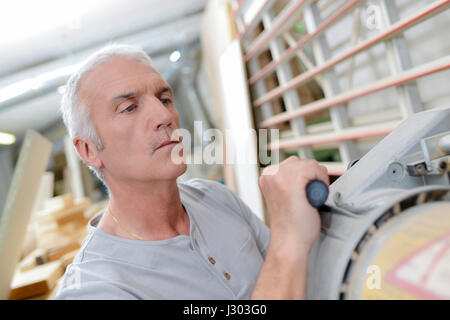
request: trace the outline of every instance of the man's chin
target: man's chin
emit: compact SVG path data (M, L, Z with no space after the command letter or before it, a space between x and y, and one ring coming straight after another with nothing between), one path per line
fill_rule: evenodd
M186 172L187 168L187 166L185 163L181 163L177 164L172 162L167 166L164 171L167 176L167 178L177 178Z
M179 171L178 177L179 176L180 176L185 173L187 169L187 165L184 163L179 164L175 165Z

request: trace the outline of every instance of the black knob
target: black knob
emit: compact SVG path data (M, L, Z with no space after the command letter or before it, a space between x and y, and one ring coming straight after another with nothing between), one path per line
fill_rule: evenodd
M321 206L326 202L329 192L328 188L325 183L319 180L312 180L307 184L306 189L306 194L309 202L313 207L318 208Z

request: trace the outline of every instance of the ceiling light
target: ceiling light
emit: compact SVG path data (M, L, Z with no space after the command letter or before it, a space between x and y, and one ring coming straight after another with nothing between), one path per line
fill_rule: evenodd
M170 61L175 62L176 62L180 59L181 55L180 51L176 50L171 53L170 58L169 56Z
M65 85L62 85L57 88L57 92L61 95L62 95L64 94L66 89Z
M6 133L0 132L0 144L7 145L13 144L16 141L16 137L14 135Z

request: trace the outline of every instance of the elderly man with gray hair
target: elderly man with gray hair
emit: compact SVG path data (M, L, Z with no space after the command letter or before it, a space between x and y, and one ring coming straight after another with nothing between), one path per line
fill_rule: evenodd
M138 47L125 45L110 45L93 54L67 82L61 108L64 122L79 156L107 187L109 192L109 203L105 211L92 218L88 225L89 232L72 264L68 266L62 285L57 295L58 299L299 299L305 298L307 268L309 252L320 231L319 213L306 201L305 186L310 180L318 179L329 185L326 168L313 161L291 157L282 162L274 173L271 166L265 168L258 182L270 216L270 229L230 190L220 183L201 179L194 179L179 184L176 179L186 171L186 163L172 161L171 154L173 149L183 144L171 135L180 125L171 87L154 68L148 55Z

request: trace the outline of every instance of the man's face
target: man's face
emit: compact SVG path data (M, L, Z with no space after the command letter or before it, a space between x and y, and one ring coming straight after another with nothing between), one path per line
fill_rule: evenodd
M114 58L100 65L91 72L87 74L81 85L79 93L81 98L90 108L91 118L99 136L102 140L105 148L97 154L102 163L103 172L107 180L112 178L116 180L129 181L141 181L173 179L184 173L186 169L186 164L175 164L171 159L171 152L174 147L181 148L179 144L173 143L159 147L164 142L170 139L171 133L180 126L178 113L174 105L172 89L156 70L138 61L124 58Z

